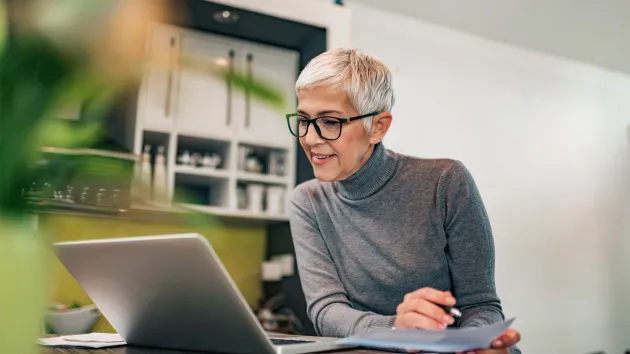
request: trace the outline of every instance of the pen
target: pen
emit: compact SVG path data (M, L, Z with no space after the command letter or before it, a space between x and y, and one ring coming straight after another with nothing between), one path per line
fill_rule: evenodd
M458 318L462 316L461 312L456 308L448 306L441 306L446 312L455 318L456 317ZM396 330L396 327L394 326L390 329L392 330Z
M454 317L460 317L462 316L461 312L457 309L453 307L447 306L443 306L442 308L449 314Z

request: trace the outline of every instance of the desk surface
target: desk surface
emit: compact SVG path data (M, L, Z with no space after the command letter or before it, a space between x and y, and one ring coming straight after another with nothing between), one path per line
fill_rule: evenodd
M124 347L93 349L80 349L58 348L44 348L41 354L195 354L195 352L189 352L165 350L130 347L126 346ZM386 353L377 351L361 349L351 350L340 351L337 353L358 354L373 354ZM336 353L334 352L325 352L328 353ZM387 353L391 354L391 352Z
M42 347L41 354L194 354L197 352L167 350L135 347L127 346L117 347L97 349L56 348L48 347ZM391 352L363 349L356 348L358 349L348 349L335 352L336 351L329 351L325 353L364 354L382 354L386 353L391 354ZM282 338L284 337L294 339L308 339L314 337L286 335L273 333L273 338Z

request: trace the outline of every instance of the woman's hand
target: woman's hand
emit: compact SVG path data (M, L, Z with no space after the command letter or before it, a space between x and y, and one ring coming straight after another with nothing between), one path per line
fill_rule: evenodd
M465 352L461 352L457 354L509 354L509 348L514 345L520 341L520 333L516 330L510 328L501 336L495 340L492 344L492 348L488 349L482 349Z
M405 295L403 302L397 308L397 313L394 325L396 328L413 329L444 329L449 325L454 323L454 319L451 315L447 314L441 306L454 306L456 301L450 292L441 291L431 288L423 288Z

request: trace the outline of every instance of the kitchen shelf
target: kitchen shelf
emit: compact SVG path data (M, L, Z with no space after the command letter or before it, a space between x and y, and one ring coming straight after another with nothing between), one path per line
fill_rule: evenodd
M243 210L233 210L226 208L193 204L185 203L178 203L177 205L182 208L201 213L220 216L240 218L274 221L288 221L289 217L286 215L277 215L265 213L253 213Z
M244 182L255 182L267 184L288 185L290 182L288 177L284 176L280 176L258 173L246 172L242 171L238 171L237 176L237 180Z
M173 201L190 203L194 200L196 204L218 207L229 207L229 197L228 190L229 180L226 178L221 178L204 176L181 174L175 174L175 183L176 187L174 191Z
M224 169L211 168L201 167L195 167L187 165L175 165L174 170L175 174L197 176L204 177L225 178L229 178L230 172Z
M164 201L171 205L186 205L204 213L249 219L287 221L288 216L266 213L267 204L272 205L271 212L286 210L295 181L297 146L278 110L237 90L219 78L207 75L183 66L175 66L166 70L148 70L144 78L138 99L134 149L136 155L142 155L144 143L152 146L151 155L160 145L165 148L168 198ZM299 68L299 55L296 51L269 46L161 23L156 23L150 28L148 54L149 58L167 51L175 58L185 55L196 55L212 62L227 62L230 68L247 72L254 79L272 82L291 104L282 111L294 109L295 94L294 85ZM259 188L253 184L262 184L264 192L248 199L256 200L250 209L242 209L243 188L251 187L250 192ZM257 209L259 199L264 206ZM284 188L282 193L277 192L278 187ZM195 205L189 202L191 195Z
M84 148L77 149L56 147L42 147L41 150L43 152L52 154L71 155L83 155L105 157L132 161L136 162L139 161L140 155L114 151Z

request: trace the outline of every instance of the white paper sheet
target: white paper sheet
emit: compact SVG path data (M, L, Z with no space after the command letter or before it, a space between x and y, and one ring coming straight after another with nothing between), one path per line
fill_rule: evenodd
M63 347L68 347L101 348L125 345L127 344L118 333L103 333L93 332L93 333L74 335L70 335L47 338L39 338L37 341L38 344L46 346Z
M396 349L415 349L446 353L465 351L490 347L491 343L508 329L514 318L502 322L480 327L457 328L442 330L408 330L404 329L388 330L376 330L348 337L340 342L347 344L368 347Z

